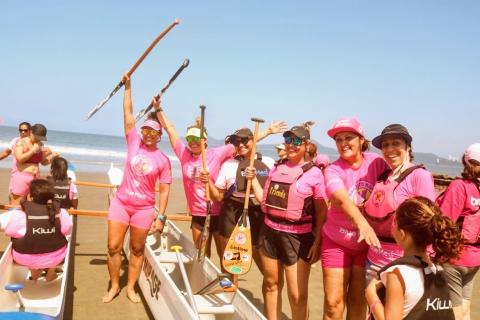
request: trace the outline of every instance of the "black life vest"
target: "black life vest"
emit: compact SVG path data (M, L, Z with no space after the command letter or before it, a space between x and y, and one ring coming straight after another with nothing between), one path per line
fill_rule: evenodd
M55 180L50 176L46 178L50 182L54 189L54 199L60 202L60 207L66 209L70 209L71 205L70 192L70 179L64 180Z
M407 320L455 320L449 292L449 288L444 275L443 269L437 267L437 272L426 273L424 268L428 268L428 264L419 257L417 256L407 256L395 260L378 271L378 275L379 275L390 267L397 265L409 265L421 269L424 277L424 293L417 303L404 319ZM385 295L386 291L385 287L381 287L378 292L380 300L385 304Z
M224 197L239 202L244 203L245 199L245 195L247 180L245 177L245 169L249 166L250 160L240 156L235 157L239 162L236 174L236 180L234 184L229 188ZM257 152L257 156L254 162L253 166L256 170L256 175L257 179L262 187L263 188L267 179L269 175L270 170L266 164L262 160L262 155Z
M50 222L46 205L39 204L29 201L22 202L22 208L26 215L26 232L24 237L11 239L13 248L16 252L24 254L37 254L53 252L60 249L66 245L67 243L66 237L61 233L61 227L59 214L56 215L54 225ZM58 210L60 206L58 202L54 200L54 207Z

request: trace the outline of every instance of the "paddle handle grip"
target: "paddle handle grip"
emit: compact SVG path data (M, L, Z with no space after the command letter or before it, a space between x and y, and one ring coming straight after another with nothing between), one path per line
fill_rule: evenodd
M150 45L144 52L141 56L130 69L127 73L129 77L130 76L131 76L146 57L166 34L178 24L180 23L179 19L175 19L165 30L160 33Z
M249 166L252 167L254 163L256 152L256 146L257 142L260 123L264 122L264 120L263 119L255 118L250 119L255 122L255 125L253 137L252 148L250 157L249 162ZM248 179L247 181L245 197L244 208L244 212L248 209L252 180Z

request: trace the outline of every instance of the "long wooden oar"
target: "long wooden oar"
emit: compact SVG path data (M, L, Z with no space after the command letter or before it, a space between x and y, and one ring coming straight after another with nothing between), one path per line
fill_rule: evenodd
M205 187L206 205L207 213L201 235L199 239L199 244L197 254L197 262L203 262L207 248L208 239L210 235L210 229L211 213L212 205L210 197L209 182L205 183ZM205 110L206 106L202 105L200 106L201 112L201 122L200 139L202 162L203 170L205 173L208 169L206 160L205 139L205 130L204 126Z
M250 269L252 261L252 253L253 255L250 225L248 214L248 210L251 186L251 180L248 178L246 188L244 206L243 212L236 225L229 239L222 258L222 264L225 270L230 273L239 275L247 273ZM254 163L256 152L256 146L260 122L262 124L264 120L257 118L250 119L255 122L252 150L251 150L249 166L252 167Z
M74 184L78 186L88 186L104 188L108 188L110 189L120 187L117 185L111 184L101 183L86 181L75 181ZM157 192L160 190L157 188L156 187L155 192Z
M108 211L94 210L89 210L69 209L71 210L66 210L68 211L70 215L82 216L101 217L107 217L108 215ZM184 215L180 214L175 214L171 215L168 215L167 218L173 221L191 221L191 216ZM20 208L20 206L16 205L12 205L0 204L0 210L7 210L16 208Z
M163 31L156 38L145 51L139 59L135 63L126 74L130 76L134 73L137 68L151 51L166 34L175 26L181 22L176 18L175 21L171 24ZM87 114L86 120L90 119L91 117L103 107L124 84L121 80L108 96L104 99Z
M163 95L170 86L180 74L189 64L189 59L185 59L183 63L173 76L170 79L167 83L156 96L160 101ZM153 102L151 102L148 107L145 108L138 112L135 118L136 123L138 121L148 113L153 107Z

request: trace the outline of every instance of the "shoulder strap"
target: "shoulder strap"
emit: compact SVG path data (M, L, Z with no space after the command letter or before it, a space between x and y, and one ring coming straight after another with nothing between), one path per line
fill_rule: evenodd
M377 180L379 182L385 182L387 180L388 176L392 171L391 169L386 169L385 171L380 174Z
M407 256L396 259L379 270L377 273L379 275L390 267L398 265L408 265L424 269L424 268L428 266L428 264L422 260L419 256Z
M256 152L256 160L262 161L262 154L260 152Z
M400 174L395 180L396 182L400 183L411 173L417 169L421 168L422 169L426 170L425 166L422 164L418 164L420 165L415 165L407 169Z
M315 167L315 164L311 161L308 162L301 167L303 172L304 173L311 169L311 168Z

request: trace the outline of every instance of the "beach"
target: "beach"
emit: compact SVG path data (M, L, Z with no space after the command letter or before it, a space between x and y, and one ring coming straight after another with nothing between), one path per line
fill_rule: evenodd
M107 226L106 219L95 217L78 217L74 261L73 268L69 275L72 281L67 297L65 315L65 319L152 319L145 304L133 304L127 299L124 289L115 300L108 304L101 303L101 299L108 286L108 275L106 263ZM319 261L311 269L309 288L310 319L321 319L323 311L323 292L321 266ZM108 210L107 196L108 189L103 188L78 186L80 197L79 209L98 210ZM259 309L263 311L263 299L261 291L262 276L254 264L251 271L239 280L241 290ZM186 203L181 179L176 178L172 184L167 211L170 214L186 212ZM10 170L6 169L0 169L0 203L7 203L8 197L8 186ZM82 181L89 181L103 183L108 183L107 175L100 173L77 172L77 180ZM284 319L289 319L291 315L285 286L283 293L283 304L282 308ZM475 308L475 302L479 297L478 291L474 289L472 319L480 318L480 308ZM10 240L0 233L0 253L4 250ZM190 236L189 223L185 222L175 222L186 234ZM121 274L121 284L126 286L125 264ZM213 253L212 260L219 266L218 257ZM476 289L480 285L477 276ZM211 252L215 252L214 247Z

